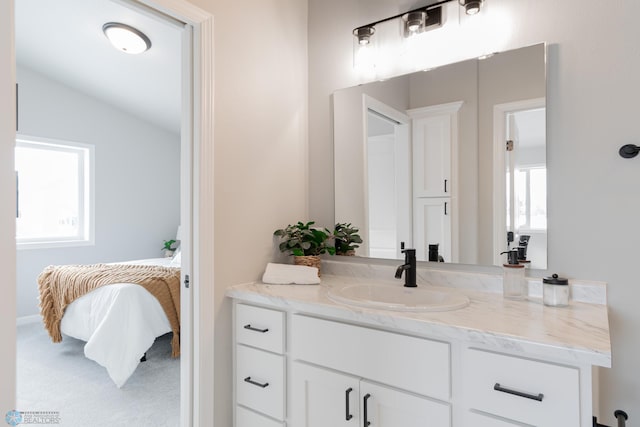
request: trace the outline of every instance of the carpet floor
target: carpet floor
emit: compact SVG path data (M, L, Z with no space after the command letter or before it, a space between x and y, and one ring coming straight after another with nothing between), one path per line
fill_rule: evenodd
M72 427L130 426L135 427L179 427L180 409L180 360L171 358L170 334L159 337L147 353L147 361L140 364L122 388L118 389L112 381L103 367L85 357L83 351L85 342L64 336L62 343L52 343L41 323L17 326L17 410L29 412L58 412L60 419L59 426Z

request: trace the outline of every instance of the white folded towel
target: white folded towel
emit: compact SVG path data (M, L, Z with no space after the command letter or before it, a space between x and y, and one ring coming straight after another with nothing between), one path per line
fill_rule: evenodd
M266 284L320 284L320 279L318 275L318 269L314 267L286 264L268 263L262 278L262 282Z

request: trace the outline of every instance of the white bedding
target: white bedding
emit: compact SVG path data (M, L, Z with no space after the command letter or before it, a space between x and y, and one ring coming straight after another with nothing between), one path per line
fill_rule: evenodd
M61 322L61 330L63 334L85 341L84 353L86 357L104 366L117 387L122 387L138 366L140 359L153 343L155 338L171 331L171 326L158 300L142 286L128 283L119 283L101 287L79 298L67 306ZM137 264L171 266L171 257L127 262L120 264Z

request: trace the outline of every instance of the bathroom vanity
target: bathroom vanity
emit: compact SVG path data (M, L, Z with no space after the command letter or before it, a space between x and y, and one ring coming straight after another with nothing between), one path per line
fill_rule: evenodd
M433 281L443 285L438 291L470 299L468 306L448 311L398 311L334 302L328 291L359 283L395 287L402 293L402 281L379 281L391 269L356 266L363 274L345 275L323 275L320 286L265 285L258 283L240 285L229 288L227 295L233 299L234 357L234 405L236 427L301 427L378 426L382 427L467 426L592 426L598 367L611 367L611 357L605 285L598 283L571 283L574 300L565 308L545 307L537 296L540 287L535 280L530 281L530 298L522 301L505 300L499 292L499 277L466 273L422 271L418 273L419 288L434 289Z

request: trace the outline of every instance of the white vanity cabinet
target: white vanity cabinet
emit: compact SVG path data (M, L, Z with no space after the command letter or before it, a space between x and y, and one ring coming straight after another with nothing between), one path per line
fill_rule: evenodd
M450 392L450 364L449 345L445 343L295 314L292 318L291 356L293 360L291 401L292 425L297 427L332 426L358 426L371 424L382 427L406 427L431 425L445 427L451 425Z
M521 423L538 426L581 426L580 371L577 367L572 367L491 352L472 348L464 350L463 362L461 368L464 373L462 381L470 411L470 419L479 419L477 412L514 421L514 425ZM589 424L589 414L585 414L587 419L581 425ZM586 406L591 407L590 402L583 402Z
M235 364L235 427L282 427L286 418L285 405L286 397L285 320L285 312L244 304L236 304L234 310Z
M234 299L234 427L359 427L367 425L378 427L592 427L592 415L600 415L594 404L594 366L610 366L610 349L606 306L572 303L571 307L555 310L534 301L504 301L497 295L474 293L469 308L449 312L418 314L355 309L335 304L326 298L321 287L303 286L287 287L249 284L236 287L229 293ZM522 324L527 325L519 335L507 334ZM592 347L578 347L587 339L592 340ZM541 328L548 328L544 336L536 332ZM590 336L579 335L588 330Z
M442 426L450 426L450 411L448 405L410 393L370 382L353 376L299 362L294 362L292 372L292 408L291 413L292 425L302 427L339 427L371 425L382 427L423 427L427 425Z

